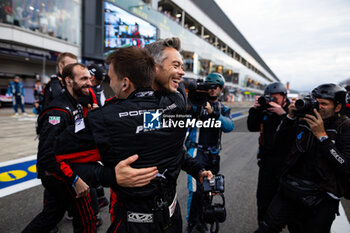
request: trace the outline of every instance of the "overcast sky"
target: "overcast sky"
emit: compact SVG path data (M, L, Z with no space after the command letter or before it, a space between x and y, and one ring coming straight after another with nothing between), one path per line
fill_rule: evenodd
M306 91L311 89L322 83L330 82L337 83L345 79L350 78L350 0L215 0L256 51L270 68L283 83L290 82L290 88L302 91Z

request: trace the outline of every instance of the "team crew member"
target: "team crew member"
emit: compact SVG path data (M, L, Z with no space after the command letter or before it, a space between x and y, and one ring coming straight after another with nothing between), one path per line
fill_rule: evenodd
M288 110L289 102L287 98L287 88L281 83L275 82L267 85L264 91L264 97L271 100L268 105L262 106L258 103L259 95L255 99L254 106L250 108L247 123L249 131L256 132L260 132L259 143L259 148L257 157L258 161L259 171L256 198L257 197L258 222L261 222L264 218L265 214L270 203L277 192L279 184L280 169L283 163L283 153L278 153L273 145L273 141L274 135L278 126Z
M234 128L234 124L232 120L230 109L221 103L218 99L224 87L225 81L222 75L217 73L212 73L207 76L205 82L207 83L216 84L216 87L208 90L209 96L209 100L204 107L202 106L197 106L193 105L190 110L191 117L204 121L210 119L214 119L221 122L221 128L196 128L196 127L189 129L189 135L186 140L186 144L188 151L191 155L196 160L207 170L211 170L214 174L218 174L220 167L220 158L219 154L221 149L221 138L222 132L231 132ZM188 232L192 232L195 227L199 232L204 232L208 230L206 225L203 221L202 217L203 213L203 205L201 187L200 189L201 184L197 182L189 175L188 180L189 197L188 198Z
M46 85L44 89L44 93L43 100L41 104L43 109L48 107L53 99L61 93L64 85L64 83L62 79L62 72L64 67L69 64L77 63L77 58L74 54L67 52L63 52L65 53L60 53L57 58L57 66L58 72L56 75L52 75L50 76L50 80Z
M103 91L102 82L104 81L105 77L105 73L104 68L98 65L92 64L88 66L88 69L91 75L91 79L92 85L90 90L91 96L94 104L96 104L100 107L104 105L106 99ZM92 89L93 92L91 92Z
M91 75L91 81L92 85L89 89L90 95L88 96L83 96L79 98L79 103L83 104L84 110L84 114L86 117L87 112L91 109L95 109L94 108L103 106L106 100L103 90L102 83L105 78L105 74L104 70L101 66L93 64L92 64L88 66L88 69Z
M135 168L156 166L159 171L158 176L148 184L138 188L129 188L119 183L120 179L117 174L118 187L112 187L118 198L118 203L113 203L114 217L109 232L182 232L182 221L180 211L176 198L176 181L182 167L196 177L211 176L211 172L202 170L202 167L193 160L185 159L182 145L185 134L185 129L150 129L144 128L143 113L151 109L156 110L151 117L157 117L160 112L165 113L183 110L174 102L169 106L160 104L160 99L155 96L151 86L153 82L155 73L154 60L144 49L133 47L127 47L118 50L110 55L107 60L110 64L109 75L111 79L111 87L117 97L109 101L102 107L89 112L84 122L85 126L78 133L78 139L83 135L91 132L99 150L103 164L112 168L133 154L139 154L138 159L132 164ZM64 140L73 141L65 136L60 135L60 143ZM62 151L58 154L68 154ZM145 183L141 179L139 183ZM187 164L183 166L185 160Z
M45 188L44 195L44 209L26 228L23 232L49 232L62 218L66 210L73 214L73 220L74 232L96 232L96 220L93 211L90 206L89 186L64 162L57 163L54 152L54 143L61 132L70 125L74 125L76 121L81 120L82 116L81 105L77 103L78 97L82 95L88 95L91 84L90 75L86 66L78 63L74 63L66 66L63 70L62 75L66 84L64 91L52 101L47 109L44 109L42 114L38 117L39 139L37 166L38 176Z
M331 226L339 207L339 200L349 189L350 153L350 119L340 112L345 104L346 90L335 84L324 84L315 88L312 92L312 97L315 101L306 115L298 118L296 116L294 102L289 106L288 115L282 121L276 133L276 146L283 148L288 155L279 190L270 205L263 221L256 232L281 232L287 223L290 233L329 233ZM317 110L316 100L319 106L319 110ZM298 116L302 113L297 112Z
M80 97L78 101L83 107L83 112L84 118L88 111L95 108L100 107L104 105L106 99L103 90L102 83L105 78L105 72L103 67L95 64L92 64L88 66L89 73L91 74L91 81L92 85L89 89L89 95ZM103 187L100 186L96 188L92 187L90 190L93 205L92 206L96 214L99 214L100 208L108 206L109 202L105 196ZM97 224L101 226L102 219L97 215Z

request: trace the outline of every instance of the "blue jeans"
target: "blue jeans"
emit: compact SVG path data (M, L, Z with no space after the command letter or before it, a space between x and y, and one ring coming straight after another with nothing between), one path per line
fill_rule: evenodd
M18 104L20 107L23 114L25 112L24 107L23 99L25 99L21 96L15 96L14 94L13 99L13 108L16 114L18 111Z

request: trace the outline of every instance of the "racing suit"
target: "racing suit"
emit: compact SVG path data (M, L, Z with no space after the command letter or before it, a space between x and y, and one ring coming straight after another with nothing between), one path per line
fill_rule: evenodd
M314 136L306 123L287 118L283 119L278 131L275 136L276 140L276 146L284 148L288 155L281 180L280 189L268 208L265 219L260 225L256 232L280 232L287 223L290 233L312 232L313 233L328 233L337 212L338 212L339 200L349 189L350 159L350 119L344 116L340 117L337 116L324 120L324 125L328 138L321 141Z
M104 94L102 84L99 85L91 87L91 89L90 91L93 102L94 103L95 103L100 107L104 105L106 98Z
M38 119L38 125L39 139L37 163L37 173L45 189L44 194L44 209L26 228L23 232L49 232L62 218L66 210L73 214L73 220L74 232L96 232L96 219L90 204L91 200L89 196L76 199L75 191L72 187L78 176L65 161L57 162L54 153L54 144L62 131L70 125L74 125L76 121L80 120L82 117L81 107L71 95L65 90L51 102L49 107L42 112Z
M93 86L89 88L89 90L90 94L87 96L83 96L79 97L78 102L83 106L84 118L89 110L88 105L90 104L92 107L94 103L95 104L96 104L100 107L102 107L104 104L106 100L105 96L103 92L103 88L102 85L96 85L98 86Z
M73 145L77 145L74 141L90 138L82 135L93 135L92 139L96 144L103 163L106 167L114 168L119 162L134 154L138 154L140 158L131 165L135 168L141 168L153 166L157 166L159 173L151 183L143 187L135 188L127 188L114 185L112 189L117 196L117 202L111 202L112 206L113 220L108 232L182 232L182 222L180 209L176 199L176 182L181 168L197 178L202 167L189 156L183 148L183 143L186 132L186 128L153 128L149 129L144 127L144 111L156 111L167 114L185 113L186 105L184 92L166 94L158 92L154 93L152 89L139 89L130 94L127 99L119 100L115 98L111 99L102 107L90 111L84 121L84 127L76 128L77 132L75 139L71 129L66 135L60 135L59 144L64 144L63 141L70 141ZM70 155L61 146L57 154Z
M103 88L101 84L99 85L90 87L89 90L89 95L85 96L81 96L78 98L78 102L83 106L83 115L85 118L88 112L93 106L93 104L97 104L99 108L100 107L104 105L106 99L103 92ZM102 186L94 185L94 187L90 187L90 192L92 200L92 207L97 215L100 211L100 203L104 202L108 203L108 202L105 196L104 190ZM82 166L78 167L82 169ZM89 107L90 104L90 109Z
M277 192L279 185L280 168L281 168L285 157L283 153L278 153L273 146L274 135L278 126L285 115L286 114L280 116L267 110L256 109L252 107L249 112L247 123L248 130L252 132L260 132L259 143L259 148L257 156L259 171L256 198L257 196L257 202L258 222L262 221L270 203ZM282 108L287 112L289 101L288 101L286 106Z
M61 81L59 80L58 76L60 76L60 74L56 74L58 75L52 75L50 76L50 80L46 85L43 91L43 99L41 105L43 110L50 106L50 104L53 100L56 97L60 95L63 90L63 85Z
M216 128L212 127L208 128L200 128L194 127L189 129L189 133L185 144L188 150L188 153L196 160L207 170L211 170L214 175L218 174L220 167L220 162L221 138L222 132L231 132L234 128L234 123L232 120L230 108L224 105L219 101L215 102L209 102L214 110L212 114L208 114L207 110L198 106L192 106L190 110L191 117L205 121L210 119L213 120L217 120L221 122L221 128ZM203 204L201 188L201 183L195 181L189 174L188 179L188 185L189 193L187 207L188 205L188 215L187 219L190 225L194 226L195 225L202 222L201 218L203 210Z

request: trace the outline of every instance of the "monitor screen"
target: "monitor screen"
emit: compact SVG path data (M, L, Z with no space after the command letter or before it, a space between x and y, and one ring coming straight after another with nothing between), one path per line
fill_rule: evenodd
M104 40L105 55L107 55L115 49L121 47L134 46L143 47L148 44L156 41L157 33L157 28L146 21L129 13L126 11L108 2L104 2L105 22L105 42Z

